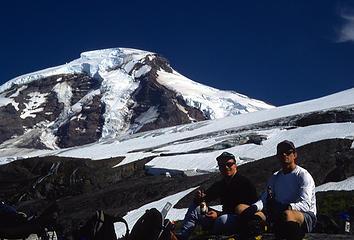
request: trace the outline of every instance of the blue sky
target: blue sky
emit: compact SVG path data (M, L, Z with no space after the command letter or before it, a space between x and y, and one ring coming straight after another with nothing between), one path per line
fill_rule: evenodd
M155 52L165 56L176 70L193 80L216 88L235 91L273 104L278 106L316 98L354 87L354 1L317 0L277 1L252 0L244 1L187 1L183 0L175 1L92 1L88 0L56 1L23 1L13 0L2 4L0 11L0 53L0 80L1 84L16 76L65 63L77 58L84 51L116 47L130 47Z

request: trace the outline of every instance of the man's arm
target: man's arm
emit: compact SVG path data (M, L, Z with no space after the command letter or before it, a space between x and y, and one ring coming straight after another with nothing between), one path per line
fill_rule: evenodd
M305 172L306 173L301 174L299 180L299 196L298 201L294 202L295 203L290 203L292 210L304 211L306 212L310 211L314 212L313 205L316 203L313 203L313 197L315 189L315 185L314 181L312 177L309 173Z

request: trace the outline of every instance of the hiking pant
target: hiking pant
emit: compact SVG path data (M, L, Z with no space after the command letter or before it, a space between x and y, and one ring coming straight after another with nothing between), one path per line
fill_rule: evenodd
M236 219L236 215L228 214L224 214L218 217L215 221L209 218L204 215L200 214L200 206L193 203L189 208L186 214L182 224L181 229L177 234L183 239L188 239L191 234L195 228L196 224L201 224L203 230L211 231L211 234L231 234L235 232ZM211 208L206 211L212 210Z

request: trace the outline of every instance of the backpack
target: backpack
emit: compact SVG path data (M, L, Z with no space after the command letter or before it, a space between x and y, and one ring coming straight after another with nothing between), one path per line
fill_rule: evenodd
M171 223L168 219L164 219L172 206L171 202L167 202L161 212L155 208L149 209L138 219L133 228L127 240L178 240L172 231L174 227L174 223Z
M147 210L146 211L138 220L133 227L128 239L131 240L158 240L162 232L163 228L162 224L163 218L161 214L156 208L152 208Z
M114 227L114 222L123 222L126 227L126 233L123 239L129 235L129 231L127 222L121 217L116 217L106 214L102 210L98 210L74 235L74 240L83 240L81 239L90 240L116 240L117 238Z

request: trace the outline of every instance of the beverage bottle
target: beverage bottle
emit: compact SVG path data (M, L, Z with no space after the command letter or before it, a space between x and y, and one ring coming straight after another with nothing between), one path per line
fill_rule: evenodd
M267 197L267 201L271 200L272 199L273 199L272 191L271 186L268 186L267 191L268 192Z
M202 196L200 206L200 212L203 216L204 215L207 213L207 205L204 197L204 193L201 189L201 194Z

